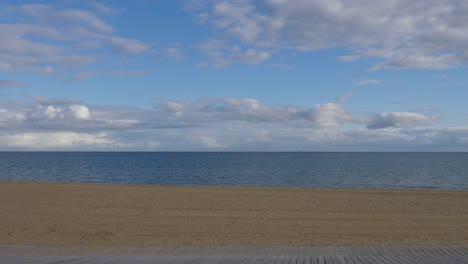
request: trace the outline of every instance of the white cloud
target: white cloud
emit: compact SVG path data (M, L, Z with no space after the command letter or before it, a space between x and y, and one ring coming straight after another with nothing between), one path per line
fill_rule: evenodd
M33 131L45 131L66 130L80 132L84 130L89 131L114 130L121 130L135 127L140 123L134 118L138 118L138 113L133 116L129 116L128 111L124 114L119 113L116 109L102 109L102 107L97 107L93 110L79 101L74 99L48 98L42 98L33 98L33 103L11 102L0 102L0 127L5 131L16 131L20 130ZM138 111L141 116L145 111Z
M124 38L116 37L112 37L109 39L109 43L114 52L121 54L127 55L130 54L138 54L143 53L149 50L150 49L150 45L144 42L133 39Z
M214 137L205 136L201 136L200 139L203 144L208 148L213 149L223 148L227 147L227 146L220 143L219 140Z
M451 128L401 128L393 127L375 130L369 130L365 128L347 129L318 129L280 124L269 124L247 123L236 121L228 121L228 122L208 124L202 127L195 127L180 129L173 134L173 130L158 133L155 139L160 142L159 149L168 150L216 150L220 149L227 150L267 150L282 151L286 150L333 151L354 151L358 150L379 151L447 150L455 148L468 150L468 144L462 143L468 134L468 127L460 128L455 131ZM143 138L150 135L139 135ZM204 142L201 137L205 137Z
M86 120L90 119L91 115L90 111L89 110L86 106L82 105L73 105L69 107L74 117L79 120Z
M340 60L351 62L363 58L376 58L380 61L371 69L376 70L384 68L411 68L442 69L462 66L468 62L468 19L466 15L468 11L468 2L459 0L418 0L409 2L404 0L386 0L382 1L362 0L300 0L292 2L285 0L257 0L212 1L208 0L201 4L194 4L188 9L203 23L214 28L221 37L235 41L244 49L253 49L259 52L273 53L287 50L312 51L335 48L346 48L350 53L339 56Z
M299 115L312 122L316 127L325 128L334 128L338 127L344 123L349 122L354 120L350 113L347 112L341 105L334 103L329 103L325 104L320 104L313 107L305 110L299 111Z
M51 149L76 147L81 148L91 146L95 148L103 147L116 146L118 145L118 143L108 138L106 134L102 133L96 134L66 132L53 132L49 133L22 133L6 135L0 135L0 144L7 147L13 147L31 149Z
M56 71L52 65L60 64L66 66L76 66L87 63L91 63L96 59L95 55L66 54L65 50L60 46L35 42L26 38L27 34L33 34L38 31L45 30L40 26L29 24L0 24L0 34L8 38L8 42L0 42L0 71L23 71L36 72L46 74L50 74Z
M25 114L20 111L18 111L3 109L0 108L0 127L4 127L5 128L7 127L4 125L2 126L2 124L14 124L20 123L24 121L27 117L26 118Z
M254 99L232 99L205 99L187 102L181 101L169 101L155 105L155 110L168 117L176 118L180 121L211 122L228 121L269 122L283 122L288 120L292 121L301 120L307 120L299 115L299 111L305 111L305 109L296 107L278 107L263 105Z
M67 76L76 72L83 72L82 69L109 55L112 51L119 54L140 54L148 51L150 45L141 41L117 35L113 26L106 22L97 15L91 11L73 8L60 8L49 5L36 4L32 5L5 6L0 9L1 13L14 17L16 21L8 23L0 23L0 35L9 41L0 41L0 72L24 72L51 75Z
M48 119L63 119L64 117L64 115L62 109L58 107L51 106L47 106L42 112L41 114L42 114Z
M355 115L339 103L327 103L308 106L281 106L264 104L254 98L208 98L190 101L167 101L155 104L153 109L143 109L120 106L109 106L89 105L76 99L58 98L39 98L29 97L30 101L0 101L0 149L81 149L148 150L332 150L434 150L467 149L468 127L436 127L436 117L412 112L386 112L367 115Z
M120 107L89 106L75 99L32 97L33 102L0 101L0 108L3 118L0 119L0 127L12 130L22 129L35 130L52 130L60 128L78 132L84 130L91 131L140 129L156 129L198 127L229 122L244 122L248 124L274 124L315 129L339 129L347 124L359 126L366 126L370 129L380 129L390 127L419 127L435 124L436 118L432 116L409 112L391 112L377 113L371 116L358 116L351 113L338 103L317 104L309 107L295 106L279 106L263 104L257 100L252 98L241 99L237 98L208 98L191 101L179 101L171 100L155 104L152 110L145 110L136 108Z
M88 11L77 9L59 9L54 7L50 5L34 4L24 5L19 6L18 11L31 17L40 23L45 23L49 24L56 23L70 23L82 26L89 30L104 33L111 33L115 30L113 27L102 20L96 15ZM49 32L53 32L53 28L52 30Z
M434 116L429 116L416 113L404 112L390 112L388 113L381 113L373 117L370 121L367 127L369 129L378 129L390 127L394 127L421 126L430 125L434 124L435 120Z

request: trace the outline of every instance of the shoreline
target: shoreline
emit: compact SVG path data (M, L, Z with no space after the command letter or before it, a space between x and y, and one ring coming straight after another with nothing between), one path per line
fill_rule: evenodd
M309 246L354 245L468 245L468 191L461 190L391 189L340 189L272 187L204 186L179 186L77 183L0 180L0 211L4 212L0 218L0 243L13 245L117 247L136 246Z
M86 185L118 186L137 187L158 187L195 188L199 187L202 188L237 189L264 189L277 190L275 189L284 190L302 190L306 189L308 190L331 191L359 191L398 192L403 192L407 191L412 192L453 192L468 193L468 189L448 189L426 188L358 188L350 187L344 188L340 187L336 188L330 187L307 187L293 186L295 187L287 186L256 186L250 185L246 186L238 185L174 185L150 184L128 183L117 183L95 182L84 182L78 181L74 182L58 181L42 181L20 180L10 180L0 179L0 184L6 184L10 183L21 184L63 184Z

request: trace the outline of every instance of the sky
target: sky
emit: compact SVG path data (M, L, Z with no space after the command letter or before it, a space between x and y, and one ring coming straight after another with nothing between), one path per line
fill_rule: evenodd
M195 0L80 1L76 0L40 1L3 0L0 5L0 150L129 151L468 151L468 74L468 2L464 0L257 0Z

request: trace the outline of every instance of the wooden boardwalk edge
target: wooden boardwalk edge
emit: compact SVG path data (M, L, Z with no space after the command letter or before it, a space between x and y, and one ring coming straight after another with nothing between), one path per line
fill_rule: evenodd
M235 264L239 263L250 264L380 264L468 264L468 248L463 246L362 246L297 247L285 247L271 246L266 247L254 246L224 247L143 247L121 248L92 248L80 247L72 248L0 245L0 263L5 264L37 263L46 264L59 263L80 264L103 263L151 263L172 264L193 263L204 264L226 263Z

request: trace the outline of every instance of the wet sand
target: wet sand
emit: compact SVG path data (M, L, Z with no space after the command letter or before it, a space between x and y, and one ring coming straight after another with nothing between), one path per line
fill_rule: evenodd
M190 245L195 246L232 245L455 245L468 245L468 192L444 191L425 191L286 188L206 187L178 187L160 186L22 182L18 181L0 181L0 244L71 246L175 246Z

